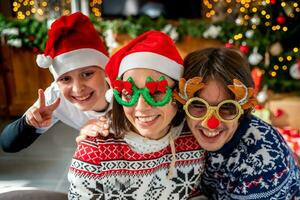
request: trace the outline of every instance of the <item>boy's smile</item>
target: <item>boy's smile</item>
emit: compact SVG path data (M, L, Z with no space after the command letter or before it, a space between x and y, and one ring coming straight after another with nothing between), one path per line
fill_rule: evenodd
M106 102L104 97L108 87L105 81L104 73L102 69L96 66L89 66L91 67L86 67L70 71L64 74L58 78L57 82L60 89L66 99L72 103L78 108L83 111L93 110L98 111L103 110L107 106L107 102Z

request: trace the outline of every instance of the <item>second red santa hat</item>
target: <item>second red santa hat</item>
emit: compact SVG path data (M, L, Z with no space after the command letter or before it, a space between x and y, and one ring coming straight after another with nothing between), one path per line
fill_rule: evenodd
M168 76L173 79L178 80L182 77L184 68L183 67L183 60L178 51L174 43L170 37L166 34L162 32L158 31L149 31L140 35L133 40L114 54L110 59L105 68L106 74L109 78L113 89L114 86L114 82L117 78L122 76L125 72L131 69L140 68L150 69L155 70ZM107 101L111 101L113 95L112 88L106 92L105 97Z
M173 79L178 80L182 77L183 71L183 60L176 48L175 44L169 36L159 31L149 31L137 37L128 44L115 53L110 59L106 66L105 71L111 82L112 85L114 81L128 70L137 68L141 68L152 69L164 74L172 78Z

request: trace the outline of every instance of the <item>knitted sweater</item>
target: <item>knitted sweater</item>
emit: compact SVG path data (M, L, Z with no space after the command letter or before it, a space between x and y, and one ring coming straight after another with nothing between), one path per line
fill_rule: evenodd
M169 134L159 140L150 140L142 137L134 133L127 133L123 139L116 139L112 137L104 140L100 138L90 138L82 142L78 147L73 158L68 176L70 182L69 199L111 199L164 200L178 200L186 199L196 189L203 170L205 157L205 151L201 149L199 145L191 133L182 131L182 126L176 128L172 128ZM174 159L172 153L172 147L176 152L176 159L175 166L171 164Z
M205 169L202 179L201 184L202 191L208 196L213 199L241 199L245 200L250 199L268 200L272 199L277 200L296 199L300 199L300 173L292 154L286 143L278 132L268 124L254 117L243 119L231 141L224 145L221 149L216 152L212 152L208 153L207 163Z

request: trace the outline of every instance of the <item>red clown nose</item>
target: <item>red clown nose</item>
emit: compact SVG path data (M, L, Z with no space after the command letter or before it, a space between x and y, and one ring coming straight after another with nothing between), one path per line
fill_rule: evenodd
M220 123L220 121L213 115L212 117L208 119L207 124L207 125L210 129L214 129L218 127Z

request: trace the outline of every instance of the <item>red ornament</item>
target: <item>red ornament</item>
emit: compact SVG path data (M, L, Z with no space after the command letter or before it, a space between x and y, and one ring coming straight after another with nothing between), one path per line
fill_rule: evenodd
M39 53L39 49L36 47L33 48L33 53L35 54Z
M220 124L220 122L214 115L209 118L211 119L208 119L207 124L207 126L211 129L216 129Z
M227 48L231 48L235 45L233 43L229 41L230 42L225 43L225 47Z
M283 127L285 128L281 129L281 133L290 136L288 137L298 138L300 137L300 133L297 129L290 127Z
M254 95L258 95L256 94L258 93L260 88L261 88L261 84L263 77L262 69L261 71L260 69L256 67L257 68L253 68L251 72L251 76L253 80L254 84Z
M276 4L276 0L271 0L270 3L271 5L275 5Z
M278 19L276 19L279 24L284 24L286 22L286 18L282 15L281 15L276 18Z
M265 107L263 105L259 104L258 103L255 107L256 110L261 110Z
M283 114L284 116L284 111L281 109L280 108L276 109L273 113L273 115L277 118L282 116Z
M239 49L241 49L239 50L245 54L248 54L250 50L249 46L245 45L241 45Z

